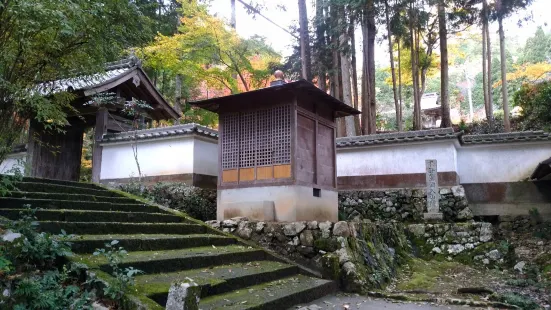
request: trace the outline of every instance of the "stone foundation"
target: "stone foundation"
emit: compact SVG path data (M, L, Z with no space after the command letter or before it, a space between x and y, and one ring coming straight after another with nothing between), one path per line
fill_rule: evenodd
M310 221L283 223L250 221L246 218L235 218L227 220L206 222L213 227L251 241L306 266L320 271L327 278L338 280L343 290L350 292L365 292L371 289L384 287L396 273L397 268L413 255L423 258L456 260L467 264L492 265L504 264L508 254L500 244L494 243L493 229L490 223L479 222L405 225L397 222L324 222Z
M397 223L344 222L324 222L310 221L285 223L265 222L251 222L244 218L235 218L230 220L206 222L212 226L256 243L281 255L314 269L321 271L324 277L338 280L344 290L352 292L361 292L370 289L383 287L394 275L399 265L409 257L411 250L403 226Z
M339 215L340 219L349 220L360 220L367 219L375 221L380 220L396 220L402 222L418 222L423 221L423 214L427 212L426 201L426 189L393 189L387 190L339 191ZM445 221L453 222L460 221L466 221L473 218L473 214L468 205L464 190L462 186L455 186L451 187L441 187L439 205Z

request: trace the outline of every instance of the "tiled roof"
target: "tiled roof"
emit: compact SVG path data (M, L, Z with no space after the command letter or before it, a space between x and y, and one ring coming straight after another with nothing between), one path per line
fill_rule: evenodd
M216 139L218 138L218 131L196 124L192 123L190 124L179 125L173 126L142 130L111 134L104 135L104 136L101 142L106 143L129 141L134 140L135 136L137 140L146 140L167 137L188 135L192 134L196 134Z
M508 143L523 142L540 141L544 141L551 140L550 134L542 131L525 131L523 132L501 133L492 134L474 135L464 135L460 138L463 145L487 144Z
M92 89L109 81L115 79L128 73L141 65L139 59L135 57L131 57L119 61L106 64L105 71L103 72L90 75L84 75L75 77L56 80L42 83L37 85L36 89L40 94L45 95L65 91L72 91Z
M430 141L448 139L457 139L459 133L454 133L453 128L446 128L442 129L438 129L391 133L377 134L362 136L337 138L336 141L337 148L356 147L372 145L389 144L426 141Z

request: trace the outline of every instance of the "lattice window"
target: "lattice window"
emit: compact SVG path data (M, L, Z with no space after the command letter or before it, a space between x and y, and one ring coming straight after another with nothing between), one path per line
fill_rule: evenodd
M240 114L236 113L221 115L222 135L222 169L237 169L239 162L238 146L239 140L239 115Z
M291 163L291 106L287 105L273 108L273 142L272 144L274 149L273 162L274 165L289 164Z
M273 136L274 128L272 120L272 113L273 109L263 110L257 111L257 121L258 119L257 128L258 135L257 142L257 157L256 166L267 166L273 164Z
M239 166L242 168L254 167L256 158L255 150L256 140L256 128L257 118L255 112L248 112L246 113L242 113L240 117L240 151L239 149L240 159L239 157L240 162Z

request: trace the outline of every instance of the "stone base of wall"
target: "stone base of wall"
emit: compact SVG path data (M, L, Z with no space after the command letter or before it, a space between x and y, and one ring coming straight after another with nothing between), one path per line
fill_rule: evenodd
M423 218L423 213L427 213L426 200L426 189L393 189L389 190L339 191L339 207L340 219L351 220L360 220L367 219L375 221L378 220L387 220L391 219L403 222L422 222ZM465 192L462 186L455 186L451 187L441 187L439 203L441 212L444 214L444 221L465 221L473 218L473 214L468 206L468 202L465 196Z

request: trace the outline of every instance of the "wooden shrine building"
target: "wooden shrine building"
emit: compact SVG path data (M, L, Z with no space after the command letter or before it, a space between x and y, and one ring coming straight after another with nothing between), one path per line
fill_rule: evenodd
M99 141L104 134L133 130L134 118L124 111L126 103L133 100L140 100L148 104L151 109L144 109L144 116L139 120L142 125L153 120L158 120L178 118L179 114L162 96L143 70L140 62L135 56L124 60L107 64L104 72L95 74L47 82L38 85L36 89L46 96L57 92L71 92L75 97L71 104L73 111L67 111L67 123L63 128L63 132L52 131L46 130L39 122L31 121L29 131L28 160L31 176L54 179L75 181L79 180L84 131L95 126L94 141ZM95 142L92 159L92 180L98 183L101 166L101 146ZM90 100L95 96L102 93L111 95L114 100L107 105L99 105Z
M305 220L338 221L336 171L336 118L357 114L360 112L327 94L305 80L287 83L280 81L271 82L273 86L248 92L195 102L191 104L219 114L219 168L217 216L218 220L226 219L238 216L245 216L253 220L276 221L300 221Z

